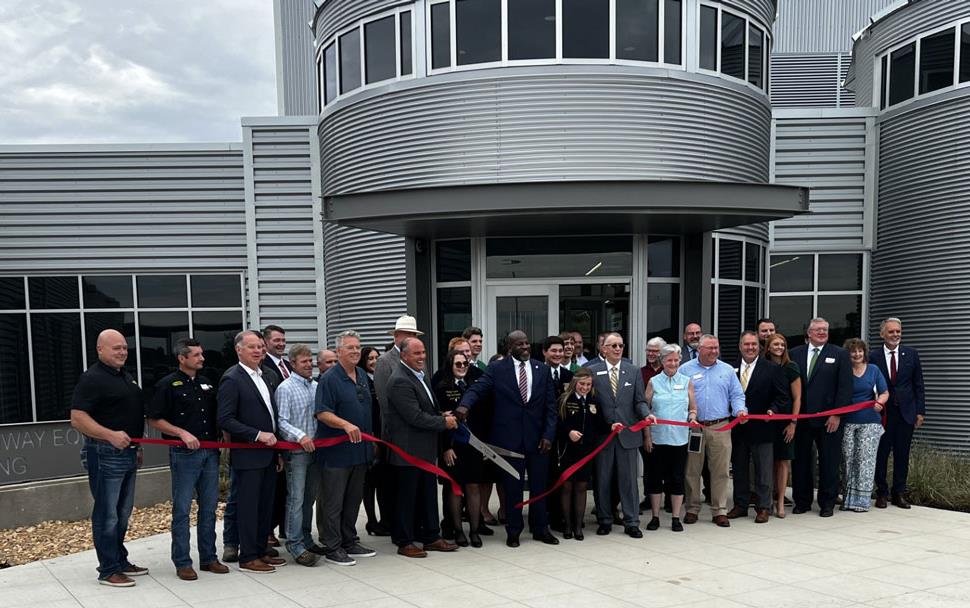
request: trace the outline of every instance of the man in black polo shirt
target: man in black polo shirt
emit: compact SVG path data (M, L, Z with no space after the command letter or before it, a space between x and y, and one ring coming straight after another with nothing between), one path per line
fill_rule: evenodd
M216 389L210 380L198 374L204 364L203 348L197 340L183 339L176 342L176 352L179 364L179 369L163 378L156 385L152 401L147 410L149 424L163 433L164 438L182 441L186 446L171 446L170 451L170 464L172 484L171 556L179 579L195 581L198 577L192 566L190 551L190 527L189 518L193 494L197 494L199 503L197 538L201 569L208 572L223 574L230 570L217 560L215 524L219 487L219 450L215 448L199 448L200 441L218 441Z
M93 539L99 562L99 583L110 586L129 587L136 585L130 577L148 574L148 569L136 566L128 561L128 553L123 543L133 505L136 473L142 454L130 440L143 437L144 425L142 393L137 383L123 367L127 359L127 345L125 337L117 331L109 329L102 331L97 340L98 361L81 375L74 392L71 409L71 425L86 437L81 459L87 470L94 503L92 518Z

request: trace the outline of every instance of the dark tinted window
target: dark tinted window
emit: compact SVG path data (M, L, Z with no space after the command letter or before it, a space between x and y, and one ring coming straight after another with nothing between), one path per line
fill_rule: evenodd
M192 302L193 308L197 307L202 308L241 307L241 279L239 275L191 275Z
M238 362L233 343L235 335L242 330L242 315L240 311L202 311L193 313L193 337L202 344L205 360L202 374L212 381L218 383L224 371Z
M745 248L745 281L761 283L761 247L752 243L746 243Z
M510 238L491 238L486 241L486 274L488 278L566 277L583 276L596 277L613 276L627 276L632 274L632 240L629 236L598 237L573 237L565 239L559 237L522 239Z
M829 337L829 342L841 346L846 339L862 336L861 314L862 310L862 295L831 295L825 296L819 295L818 300L818 315L830 322Z
M80 313L36 313L31 315L32 345L37 416L38 421L63 420L69 418L69 410L73 391L83 367L80 322Z
M437 241L436 246L436 276L438 282L459 281L471 281L471 263L470 240L449 240L447 241Z
M794 255L773 255L770 259L770 288L772 293L808 291L812 291L814 287L814 255L796 254ZM773 306L772 306L772 315L776 314Z
M700 15L699 65L701 69L713 70L717 70L717 9L707 6L701 6Z
M132 278L129 274L123 276L86 276L82 278L83 295L85 308L133 308Z
M818 287L819 291L845 291L862 290L863 259L861 254L829 254L819 256L819 266Z
M412 37L411 12L408 11L400 13L400 41L401 75L409 75L413 72L412 47Z
M447 345L450 339L462 334L464 328L472 325L471 296L471 287L457 287L453 288L437 288L437 315L438 337L436 346L437 352L435 357L440 367L447 353Z
M745 40L745 20L732 14L722 11L721 18L721 72L727 75L741 79L745 79L745 50L744 46Z
M914 94L915 74L915 42L891 53L890 66L890 80L889 103L892 105L911 98Z
M378 82L396 77L396 54L395 17L393 15L365 24L364 28L365 40L365 74L367 83Z
M79 307L78 281L76 276L68 277L28 277L28 290L31 310L43 309L75 309Z
M680 277L680 263L679 256L680 252L679 239L672 237L649 237L647 263L649 277Z
M516 0L508 3L508 51L510 60L521 60L547 58L554 58L556 54L556 0Z
M324 50L324 62L325 102L328 103L337 97L337 58L336 43L333 43Z
M742 313L741 309L742 287L735 285L722 285L718 286L719 299L717 305L718 328L717 332L721 345L721 359L732 364L736 363L739 357L737 345L742 328Z
M728 239L719 239L720 246L719 257L719 279L742 280L742 242Z
M755 287L744 287L745 309L743 327L745 330L749 329L756 330L757 319L761 317L761 298L762 290Z
M647 290L648 309L647 320L647 333L649 337L659 336L670 342L680 342L678 329L679 323L679 284L655 283L649 283Z
M609 44L610 36L609 0L562 0L563 29L563 58L608 58L610 54Z
M501 0L456 0L456 29L457 61L458 65L493 62L501 60Z
M0 277L0 310L21 310L26 308L26 300L24 288L24 281L22 277Z
M682 26L682 4L681 0L665 0L664 17L664 63L681 64Z
M954 71L955 29L950 29L921 39L920 48L919 87L920 94L926 93L952 86L954 82Z
M355 29L339 37L340 57L340 93L344 94L361 86L360 29Z
M879 103L880 109L885 109L887 99L888 77L888 55L884 55L881 60L881 86Z
M431 25L432 69L451 67L450 37L450 6L447 2L431 6Z
M137 279L138 303L140 308L183 307L187 307L188 303L187 298L186 280L184 275L139 275Z
M645 61L658 61L659 0L616 0L616 58Z
M763 86L762 72L764 63L764 52L763 35L761 30L753 26L749 26L748 31L748 82L760 88Z
M810 320L813 316L813 296L809 295L799 296L772 296L770 298L770 316L775 322L777 331L787 337L789 349L804 343L805 331Z
M120 332L125 336L128 347L128 356L125 367L132 376L137 378L137 357L134 320L134 312L108 311L110 312L85 312L84 318L86 349L89 366L95 363L98 359L96 347L99 334L106 329L113 329Z
M960 45L960 53L959 82L966 82L970 81L970 23L966 23L961 26Z
M149 392L159 380L177 367L177 361L174 351L175 341L189 336L188 317L187 312L152 312L139 314L140 348L142 371L142 387Z
M33 418L30 393L26 315L20 312L19 314L0 314L0 333L3 337L3 348L0 348L0 424L30 422Z

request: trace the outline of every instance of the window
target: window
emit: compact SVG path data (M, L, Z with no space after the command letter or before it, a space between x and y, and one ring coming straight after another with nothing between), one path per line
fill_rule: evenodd
M556 0L517 0L508 4L508 60L548 59L556 57Z
M155 381L175 368L174 341L191 334L204 343L206 361L204 375L217 382L225 369L236 362L232 339L243 327L242 278L240 274L114 275L0 277L0 334L6 339L0 353L0 424L63 420L68 418L73 390L81 373L97 361L96 341L104 329L116 329L126 337L129 349L126 368L149 393Z
M451 66L451 55L450 48L451 44L450 23L450 4L446 2L431 5L431 41L432 69L446 68Z
M339 37L340 67L340 93L344 94L361 86L360 28L356 28Z
M561 0L563 20L562 30L563 58L610 58L610 19L609 0Z
M436 242L435 256L436 276L437 282L471 281L471 241L467 239L461 240L445 240Z
M740 79L745 79L745 33L746 23L744 19L722 10L721 17L721 50L720 71L725 74Z
M700 12L699 68L715 71L717 68L717 9L702 4Z
M962 83L970 81L970 22L963 24L960 29L961 33L960 38L960 53L959 82Z
M336 43L331 43L324 51L324 76L325 104L334 100L337 96L337 58Z
M950 29L925 37L920 41L919 94L923 94L954 85L954 61L955 29Z
M647 274L649 278L680 278L680 241L675 237L650 236L648 239Z
M682 0L665 0L664 5L664 49L663 62L670 64L682 64L682 59L681 49L682 41Z
M713 331L721 340L721 359L736 365L739 355L735 345L742 331L754 328L755 321L762 316L765 291L762 269L765 249L757 242L717 234L712 241L712 250L714 275L712 279L712 299L714 314Z
M915 51L916 43L914 42L891 53L890 60L889 106L914 97L915 72Z
M501 0L456 0L456 60L458 65L465 65L500 61L502 57L502 43Z
M763 88L763 83L764 47L762 31L752 25L748 25L748 63L747 78L748 82L759 88Z
M526 240L511 238L490 238L486 240L486 275L487 279L510 278L564 277L585 276L595 278L609 276L628 276L632 275L633 243L630 236L617 236L608 238L597 237L574 237L567 239L552 237L533 238Z
M440 368L447 354L447 345L451 338L461 335L464 329L472 324L471 290L470 286L446 287L437 288L437 299L436 306L437 312L436 353Z
M880 103L880 109L885 109L887 100L888 76L888 54L882 57L881 62L880 75L881 73L880 84L881 82L879 105Z
M616 0L616 58L654 62L658 61L659 17L659 0Z
M769 40L764 30L743 16L721 8L702 4L700 8L700 16L698 50L698 67L703 70L715 71L748 83L762 90L767 90L768 73L767 48Z
M412 36L411 11L405 11L400 13L400 57L401 59L400 72L402 76L412 74L413 70L412 47Z
M386 17L364 24L365 56L365 82L368 84L397 77L395 42L395 19L394 14Z

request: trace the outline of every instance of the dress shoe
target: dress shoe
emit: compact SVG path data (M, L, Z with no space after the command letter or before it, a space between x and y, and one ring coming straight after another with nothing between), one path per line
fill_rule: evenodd
M136 585L136 581L119 572L111 575L105 578L99 579L99 584L114 587L132 587Z
M442 538L440 538L431 543L425 543L422 548L426 551L449 552L457 551L459 545L450 542Z
M654 531L659 529L660 523L659 517L656 516L651 518L650 522L646 526L646 530L650 531Z
M636 526L626 526L624 529L625 534L632 538L639 539L643 537L642 531Z
M796 515L803 514L810 511L810 507L802 507L796 506L792 509L792 513Z
M893 496L891 500L892 504L899 508L906 509L910 509L911 506L903 495L898 494Z
M747 510L739 507L735 506L727 513L726 517L729 519L735 519L743 517L747 517Z
M280 542L278 538L274 535L271 534L268 539L268 545L271 547L278 547L280 546Z
M768 509L758 509L755 519L755 523L759 524L763 523L767 523L769 520L769 513Z
M268 565L275 567L285 566L287 563L285 559L277 557L273 557L269 555L265 555L259 559Z
M262 573L273 573L277 570L273 566L269 565L261 560L257 559L244 563L240 563L239 568L243 572L264 574Z
M373 536L390 536L390 531L387 526L379 522L375 523L369 522L365 524L365 529L368 535Z
M563 531L563 539L564 539L568 540L573 538L573 533L571 529L567 529Z
M239 551L238 546L229 545L225 545L222 558L222 561L229 563L238 562L239 556Z
M268 546L266 550L265 555L275 558L279 558L279 551L276 549L270 546Z
M320 558L321 557L306 550L295 558L296 563L307 567L311 567L316 565Z
M480 535L475 532L470 532L468 536L469 540L470 546L474 548L480 548L484 545Z
M217 574L225 574L229 572L229 568L223 564L218 561L215 561L208 564L202 564L199 568L203 571L212 573Z
M410 544L399 547L397 553L400 555L410 558L423 558L427 557L427 552L413 544Z
M824 507L826 508L821 508L820 511L819 515L822 517L832 517L834 513L834 509L831 507Z
M672 518L671 529L675 532L683 532L684 530L683 526L679 518L674 517L676 518Z
M193 581L198 579L198 575L195 570L191 567L185 567L176 569L176 574L179 579L185 581Z
M520 546L519 536L518 534L512 535L511 534L507 536L506 545L511 548L516 548Z
M601 536L610 534L613 527L609 524L600 524L597 529L596 534Z
M875 503L876 508L884 509L888 507L888 501L886 496L877 496Z
M555 536L548 530L537 534L533 534L533 539L549 545L559 545L559 539Z
M717 515L712 518L713 523L719 527L730 527L730 522L726 515Z
M476 531L477 534L483 536L491 536L495 533L493 529L487 526L484 520L478 527Z
M683 523L688 525L696 523L698 520L697 514L688 512L683 519Z
M573 534L573 538L578 541L583 541L585 537L584 536L584 532L583 534L582 528L578 528L576 529L575 529Z
M129 577L140 576L144 576L149 574L149 569L144 567L140 567L133 564L130 564L122 570L122 573Z
M458 547L465 547L469 546L469 542L468 538L463 531L457 531L454 539L455 543Z

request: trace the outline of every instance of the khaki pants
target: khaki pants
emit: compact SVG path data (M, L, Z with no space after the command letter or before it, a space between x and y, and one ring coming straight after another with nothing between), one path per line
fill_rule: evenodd
M730 461L732 452L731 433L727 431L719 432L714 431L726 425L727 420L703 429L703 441L700 453L689 452L686 475L686 509L688 513L699 514L703 498L701 478L705 454L707 458L711 481L711 511L713 516L727 514L728 486L730 474Z

